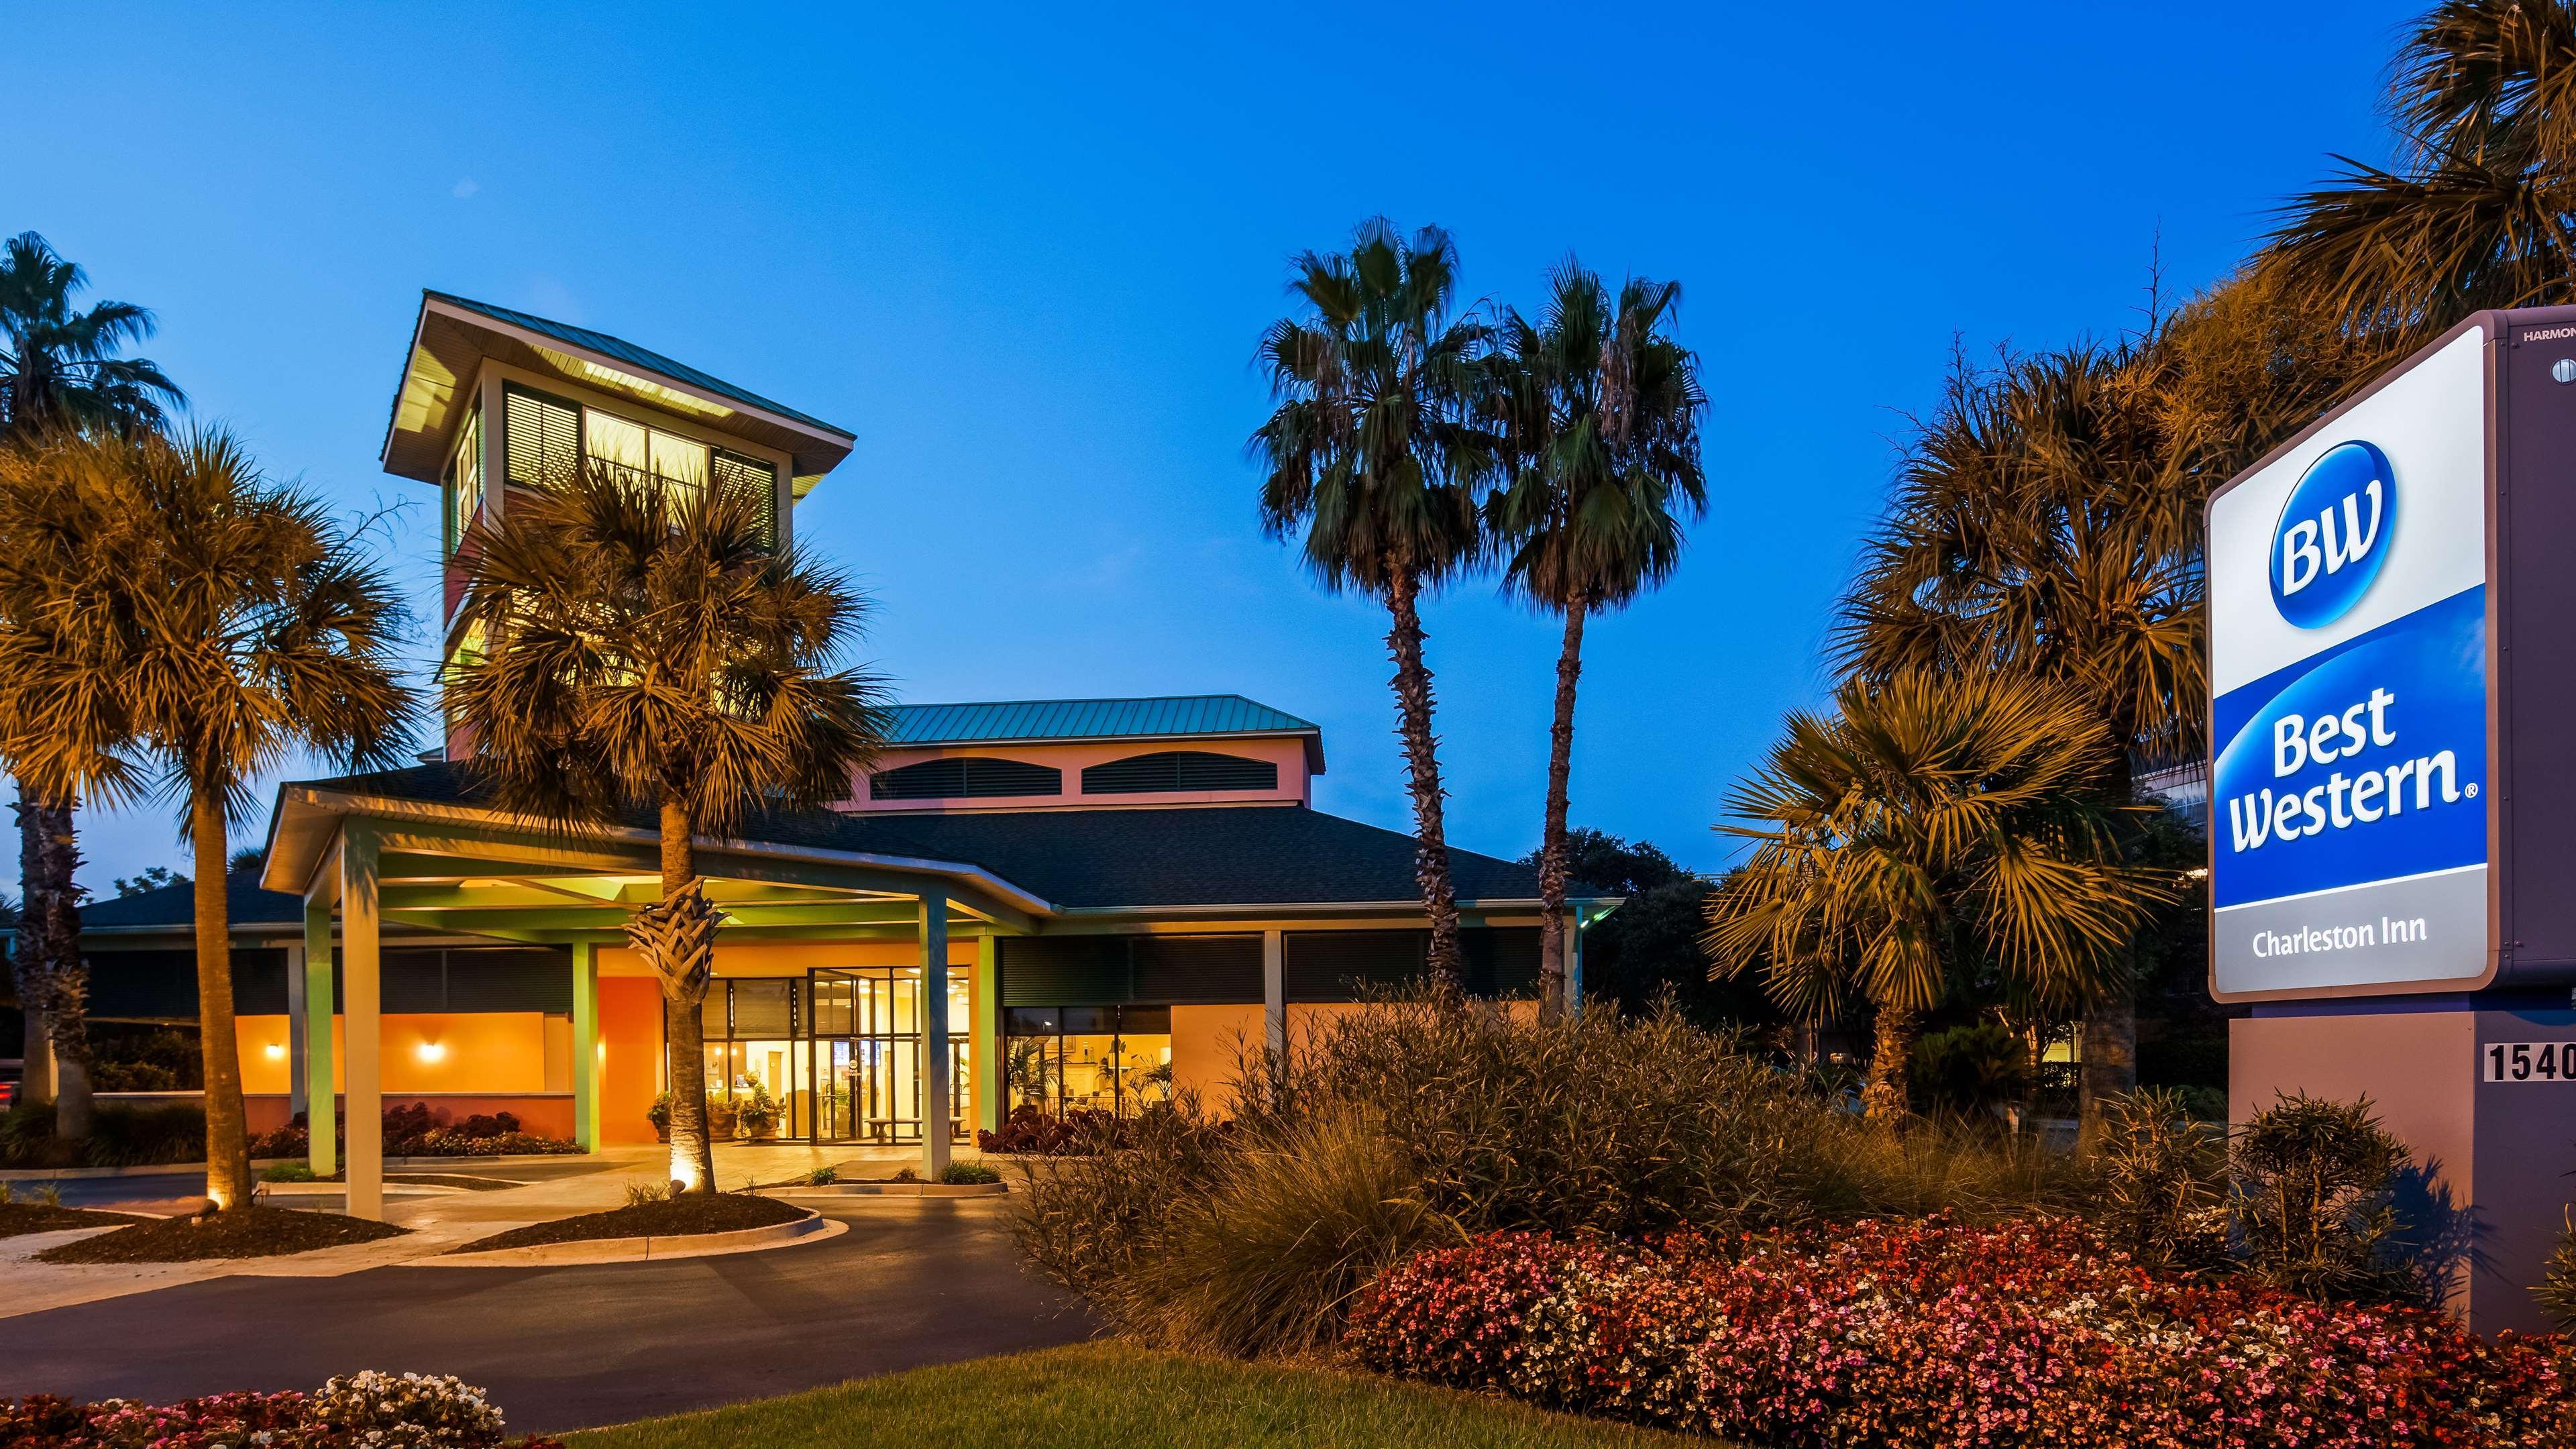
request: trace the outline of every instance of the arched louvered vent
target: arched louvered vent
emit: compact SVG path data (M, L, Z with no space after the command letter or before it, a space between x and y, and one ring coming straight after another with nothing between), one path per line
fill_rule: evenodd
M1062 772L1056 768L1019 761L985 757L959 757L928 760L871 775L871 794L877 800L935 799L1054 795L1062 794Z
M1166 792L1260 791L1278 788L1278 766L1271 762L1203 751L1165 751L1129 757L1085 768L1080 777L1084 795Z

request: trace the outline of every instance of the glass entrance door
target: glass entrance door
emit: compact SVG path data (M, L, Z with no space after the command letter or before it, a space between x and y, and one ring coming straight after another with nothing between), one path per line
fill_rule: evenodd
M814 1141L891 1144L920 1142L923 1129L923 1019L920 970L913 967L818 969L811 976L812 1070L816 1095ZM952 1136L961 1137L972 1120L969 1037L957 1031L967 1007L963 981L951 981L948 1099L944 1115Z

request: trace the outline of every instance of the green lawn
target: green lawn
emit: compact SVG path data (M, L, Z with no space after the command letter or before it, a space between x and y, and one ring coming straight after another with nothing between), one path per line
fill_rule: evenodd
M1249 1365L1142 1351L1114 1344L1088 1344L920 1370L692 1415L647 1421L571 1436L573 1449L806 1449L866 1444L935 1445L943 1449L1025 1449L1055 1445L1196 1446L1273 1445L1328 1449L1431 1449L1435 1446L1493 1446L1497 1449L1642 1449L1712 1443L1542 1412L1502 1401L1342 1372Z

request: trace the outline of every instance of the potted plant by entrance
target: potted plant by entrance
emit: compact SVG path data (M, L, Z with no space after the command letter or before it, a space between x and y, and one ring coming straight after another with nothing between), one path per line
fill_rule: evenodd
M736 1099L733 1104L737 1136L747 1140L770 1140L776 1137L782 1113L778 1102L767 1093L764 1085L754 1082L750 1096Z
M721 1141L737 1136L737 1109L740 1104L732 1099L712 1097L707 1098L706 1108L708 1128L713 1140Z
M667 1143L669 1139L671 1095L667 1090L657 1096L646 1114L656 1133L657 1141Z

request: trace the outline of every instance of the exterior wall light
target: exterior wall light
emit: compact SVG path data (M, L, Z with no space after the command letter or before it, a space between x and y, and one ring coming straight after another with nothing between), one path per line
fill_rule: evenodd
M283 1060L287 1054L287 1048L281 1043L268 1043L263 1050L267 1060Z
M417 1055L423 1062L436 1062L442 1060L445 1055L445 1046L441 1043L426 1040L417 1047Z

